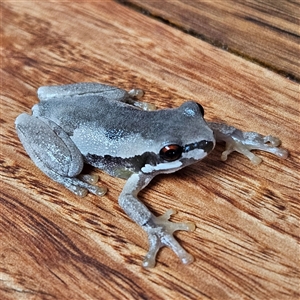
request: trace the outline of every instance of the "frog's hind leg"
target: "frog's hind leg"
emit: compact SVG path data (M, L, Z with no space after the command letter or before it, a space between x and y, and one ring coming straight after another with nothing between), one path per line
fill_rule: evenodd
M104 99L118 101L126 102L129 95L125 90L115 87L98 83L88 82L84 82L82 83L78 83L63 85L43 86L38 89L37 94L40 101L50 101L56 99L63 99L64 102L66 102L68 98L76 97L77 99L81 97L83 102L89 97L99 97L99 99Z
M80 174L83 168L83 158L80 152L68 135L56 124L50 120L37 118L24 113L17 117L15 124L18 135L26 151L35 164L47 175L52 179L61 184L79 196L84 196L88 190L93 193L99 195L103 195L105 190L87 182L81 180L75 177Z

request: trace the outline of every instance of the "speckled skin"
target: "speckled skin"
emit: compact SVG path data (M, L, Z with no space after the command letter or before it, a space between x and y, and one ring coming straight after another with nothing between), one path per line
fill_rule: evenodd
M126 103L131 98L127 92L113 87L101 93L91 93L60 96L44 100L43 95L48 96L49 87L39 89L39 95L41 102L33 107L33 116L43 119L49 119L59 126L72 140L84 157L86 162L105 171L114 176L118 176L120 168L137 172L147 163L157 164L162 161L158 154L160 150L165 144L172 143L185 145L204 140L215 142L213 132L206 124L202 117L197 105L193 102L184 103L180 108L154 111L144 111ZM189 110L194 111L195 116L190 116L185 112ZM85 85L81 88L87 89L90 87ZM76 88L74 92L78 93ZM74 88L71 84L70 88Z
M280 141L270 136L264 137L256 133L245 133L235 128L224 124L208 123L204 120L199 105L195 102L189 101L174 109L148 111L137 108L140 104L133 95L140 95L139 90L128 92L115 87L94 83L80 83L62 86L42 87L37 91L40 102L32 108L33 115L22 114L15 120L16 128L20 139L29 155L36 165L51 178L60 183L78 195L84 195L86 190L99 195L103 194L103 190L90 182L86 176L84 180L78 176L82 170L84 163L90 164L103 170L112 175L128 179L119 198L119 203L129 217L137 223L148 233L150 249L143 263L145 267L154 267L156 254L160 247L169 246L179 257L183 263L189 263L194 259L179 244L173 237L173 232L177 230L193 230L194 225L186 223L174 224L167 220L173 212L169 211L161 217L156 217L138 200L137 195L157 174L174 172L204 158L214 147L216 140L226 141L226 148L221 159L226 159L228 154L233 151L238 151L250 158L253 163L259 163L260 159L251 153L250 149L259 149L271 152L282 157L287 157L287 151L276 148ZM168 145L179 145L180 156L168 159L160 152ZM267 141L273 145L266 145Z

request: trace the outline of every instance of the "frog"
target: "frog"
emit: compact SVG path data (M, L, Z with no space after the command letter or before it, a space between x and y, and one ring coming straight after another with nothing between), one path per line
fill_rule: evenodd
M257 149L271 153L281 158L287 158L288 150L279 147L281 143L280 139L270 135L264 136L255 132L246 132L225 123L205 121L203 107L195 101L186 101L178 107L158 109L150 103L140 101L145 93L140 89L133 89L129 91L113 86L95 82L84 82L63 85L43 86L36 91L40 102L32 106L32 114L22 113L15 119L15 127L20 140L29 156L38 168L53 180L61 184L75 194L83 198L89 192L102 197L108 189L97 185L98 176L82 173L84 165L90 165L103 171L112 176L126 179L125 184L117 201L129 218L139 225L148 235L149 249L142 263L143 267L150 268L155 267L158 251L166 245L177 255L183 264L191 264L195 258L179 244L173 233L178 230L191 231L195 230L195 224L190 222L174 223L170 221L170 216L177 212L173 209L169 209L160 216L154 215L138 197L138 193L146 187L156 175L172 173L202 160L213 151L217 142L226 143L220 159L225 161L230 153L236 151L244 155L254 164L259 164L262 159L250 151Z

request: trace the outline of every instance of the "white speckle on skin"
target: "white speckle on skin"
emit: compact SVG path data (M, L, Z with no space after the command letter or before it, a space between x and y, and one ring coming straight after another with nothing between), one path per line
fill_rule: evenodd
M150 173L154 171L160 171L167 170L176 169L182 166L182 162L178 161L163 163L161 163L157 165L153 166L149 164L147 164L140 170L144 173Z
M191 159L191 158L196 160L200 160L204 158L206 155L207 157L207 152L206 152L202 149L194 149L185 153L183 153L182 157L184 158Z
M135 155L140 155L144 154L145 150L156 153L158 151L157 146L152 140L147 140L142 138L141 134L130 134L123 138L113 139L109 139L105 134L105 128L99 128L95 129L96 127L89 124L87 125L81 125L80 128L75 129L71 138L80 151L83 155L87 155L88 153L97 155L101 156L110 155L116 157L126 158L131 157Z
M194 110L190 108L186 108L184 111L185 115L189 116L194 117L196 114Z

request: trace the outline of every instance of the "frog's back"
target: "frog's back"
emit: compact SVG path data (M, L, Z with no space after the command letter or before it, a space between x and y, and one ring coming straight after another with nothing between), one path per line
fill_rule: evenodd
M107 116L108 112L113 119L114 117L114 113L118 113L118 107L123 107L128 105L124 103L130 96L126 91L115 87L96 83L79 83L74 84L55 86L44 86L39 88L37 92L40 102L32 108L33 114L35 116L49 119L53 121L69 132L78 127L79 123L96 120L104 120Z
M85 95L83 96L66 96L62 98L51 99L51 101L42 101L34 106L32 110L34 116L50 119L70 134L74 129L78 128L81 124L94 123L98 123L99 126L104 126L117 120L121 112L124 113L128 110L139 110L126 103L118 101L97 95Z

